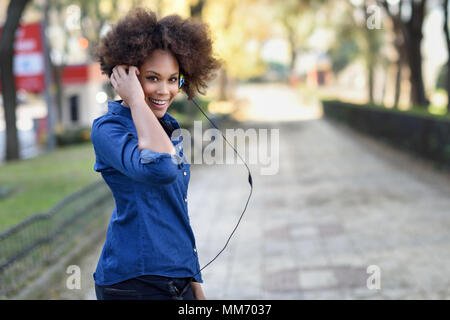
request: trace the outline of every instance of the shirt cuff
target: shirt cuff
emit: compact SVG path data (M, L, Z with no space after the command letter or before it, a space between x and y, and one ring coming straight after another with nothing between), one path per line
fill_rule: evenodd
M141 163L143 164L154 163L158 163L162 159L167 158L171 158L174 164L179 164L181 163L183 159L177 154L172 155L172 154L158 152L151 149L145 149L141 150Z
M140 160L142 164L157 163L162 159L165 158L172 158L173 160L173 156L167 153L162 153L149 149L142 149L140 153Z
M195 276L193 282L203 283L203 280L201 274L199 274Z

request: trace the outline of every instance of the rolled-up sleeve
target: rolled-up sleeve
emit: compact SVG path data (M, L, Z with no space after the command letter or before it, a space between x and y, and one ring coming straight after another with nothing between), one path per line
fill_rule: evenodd
M138 138L127 125L116 117L104 117L94 121L92 128L91 135L92 141L98 162L100 162L115 169L134 180L141 182L152 184L168 184L174 182L177 176L178 166L178 161L177 157L167 153L162 153L149 149L138 150ZM103 166L97 166L97 171L101 171Z

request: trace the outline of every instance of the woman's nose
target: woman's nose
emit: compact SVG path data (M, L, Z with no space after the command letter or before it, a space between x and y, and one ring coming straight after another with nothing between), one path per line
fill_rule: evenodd
M162 94L160 95L167 94L169 93L168 87L166 83L162 81L159 85L157 89L157 94Z

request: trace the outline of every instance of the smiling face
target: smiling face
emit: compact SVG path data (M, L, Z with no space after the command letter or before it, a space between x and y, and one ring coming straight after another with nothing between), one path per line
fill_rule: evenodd
M158 49L154 51L144 62L139 69L140 73L138 77L144 92L146 102L157 118L163 117L171 103L172 103L178 92L179 66L177 61L172 53Z

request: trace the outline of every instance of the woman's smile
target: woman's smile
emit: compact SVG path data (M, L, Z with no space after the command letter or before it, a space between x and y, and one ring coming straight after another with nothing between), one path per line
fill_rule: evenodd
M152 99L150 96L148 99L152 105L156 108L160 109L164 109L164 108L168 107L169 99L165 100Z

